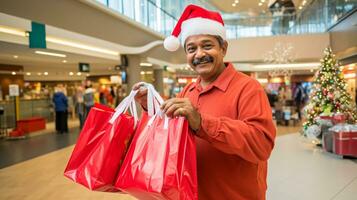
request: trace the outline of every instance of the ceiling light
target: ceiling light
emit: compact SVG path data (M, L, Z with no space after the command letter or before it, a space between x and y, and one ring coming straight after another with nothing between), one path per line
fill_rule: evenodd
M140 63L140 66L142 66L150 67L154 64L150 63Z
M59 44L73 47L82 49L87 50L93 51L106 54L118 56L120 54L116 51L114 51L100 48L88 45L78 43L66 40L56 38L52 37L46 37L46 41L51 42L57 44Z
M238 4L239 2L239 0L235 0L234 3Z
M88 77L91 75L88 73L85 75Z
M303 7L301 6L299 6L300 11Z
M81 72L77 72L77 76L81 76Z
M67 63L67 60L64 60L61 62L66 63Z
M36 74L40 76L43 74L39 72L39 73Z
M261 83L268 83L268 79L264 78L258 78L257 81Z
M259 1L258 5L261 6L264 4L260 2Z
M145 72L143 71L140 72L141 75L145 75Z
M73 72L69 72L69 75L72 76L75 74Z
M252 67L256 70L259 69L271 70L269 69L284 69L288 68L301 69L312 69L310 68L317 69L319 67L320 63L292 63L290 64L268 64L256 65Z
M355 64L349 64L348 67L349 70L353 70L355 66Z
M236 7L236 3L232 3L232 6L235 7Z
M344 74L344 78L349 79L356 78L356 73L346 73L348 74Z
M12 75L16 75L16 71L15 73L13 70Z
M261 0L262 3L266 2L264 1L266 0Z
M16 59L19 57L16 55L12 56Z
M26 32L23 30L21 30L17 29L4 26L0 26L0 32L11 34L13 35L22 36L26 37Z
M32 74L29 72L27 72L26 75L30 76Z
M66 57L66 55L64 54L53 53L49 52L41 51L35 51L36 54L49 55L49 56L62 57Z
M47 77L48 73L49 72L44 72L44 76L45 74Z

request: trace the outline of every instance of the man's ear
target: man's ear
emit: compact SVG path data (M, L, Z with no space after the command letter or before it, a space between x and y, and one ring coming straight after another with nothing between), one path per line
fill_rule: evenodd
M222 46L222 50L223 58L225 56L227 52L228 44L226 40L225 40Z

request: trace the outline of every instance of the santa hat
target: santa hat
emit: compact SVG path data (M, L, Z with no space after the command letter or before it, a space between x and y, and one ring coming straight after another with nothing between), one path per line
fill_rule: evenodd
M184 45L185 41L189 36L196 35L204 34L211 35L217 35L221 37L225 40L226 38L226 31L223 20L220 14L217 12L210 11L195 5L188 5L185 9L178 21L171 35L164 40L164 46L166 50L171 51L175 51L179 48L180 44L178 37L181 33L181 45Z

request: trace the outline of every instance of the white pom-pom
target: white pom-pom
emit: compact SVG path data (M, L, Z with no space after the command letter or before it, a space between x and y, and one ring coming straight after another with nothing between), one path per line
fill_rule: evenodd
M174 36L170 35L172 36L170 36L165 39L163 44L165 49L169 51L176 51L180 46L180 42L178 38Z

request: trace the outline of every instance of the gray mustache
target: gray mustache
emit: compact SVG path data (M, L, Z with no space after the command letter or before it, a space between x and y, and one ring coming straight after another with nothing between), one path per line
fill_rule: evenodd
M206 55L206 56L199 58L195 58L192 62L193 65L196 66L202 63L207 62L213 62L213 60L214 60L212 56L210 56Z

